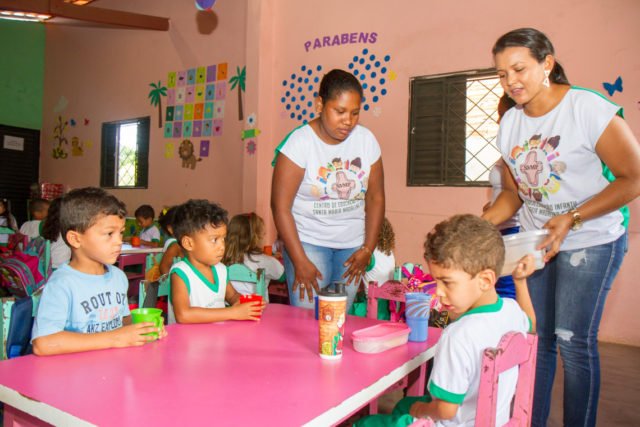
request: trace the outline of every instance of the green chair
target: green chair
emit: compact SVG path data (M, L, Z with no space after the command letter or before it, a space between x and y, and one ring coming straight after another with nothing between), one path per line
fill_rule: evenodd
M32 295L28 297L17 299L13 297L0 298L0 330L2 347L0 350L0 360L5 360L9 358L20 356L31 352L31 347L30 343L33 320L36 314L42 291L42 287ZM26 307L28 311L23 310Z
M163 274L158 280L152 281L144 280L140 281L139 285L138 306L141 308L151 308L156 307L157 299L158 297L169 296L170 292L170 278L169 274ZM152 295L155 294L155 297Z
M253 271L243 264L237 263L228 267L228 280L231 281L254 283L256 284L256 293L266 299L268 298L266 286L264 269L260 268L255 272Z

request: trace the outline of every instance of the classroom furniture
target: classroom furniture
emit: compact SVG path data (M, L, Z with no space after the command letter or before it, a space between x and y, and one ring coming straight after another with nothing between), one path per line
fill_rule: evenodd
M146 264L146 258L148 254L155 253L162 253L163 248L159 247L156 248L144 246L134 247L127 243L122 243L121 254L118 258L117 265L126 274L130 284L130 289L136 289L139 281L145 278ZM137 271L124 271L126 266L138 266Z
M162 275L156 281L142 280L139 283L138 307L143 308L152 308L156 307L157 298L160 297L169 296L170 290L170 278L169 273ZM155 298L145 304L145 299L151 292L155 292Z
M269 304L263 313L261 321L227 321L222 323L167 326L168 337L142 346L46 357L27 356L0 362L0 401L5 402L5 417L21 417L26 426L32 416L56 425L119 425L124 426L217 425L249 426L253 425L312 426L328 426L337 424L368 403L391 385L433 357L441 330L431 329L427 343L409 343L378 354L365 354L354 351L351 336L352 331L378 324L378 320L347 316L342 359L324 360L318 356L318 326L313 310L278 304ZM269 396L278 396L276 408ZM413 382L409 388L418 393Z
M382 299L399 302L405 302L405 296L406 288L404 284L397 280L389 280L379 286L377 282L369 282L367 296L367 317L373 319L377 319L378 313L378 299ZM418 385L423 391L425 387L426 373L426 362L419 367ZM408 378L404 377L395 384L392 385L388 391L407 388ZM370 405L370 414L377 414L377 400L373 400ZM398 275L394 273L394 278Z
M14 297L6 297L0 299L0 330L2 347L0 350L0 360L21 356L30 350L30 342L33 319L36 315L39 302L42 291L42 287L33 294L33 295L18 299Z
M501 373L515 367L519 368L518 377L514 399L512 405L511 417L506 426L530 426L535 379L538 337L535 335L510 332L503 336L497 347L486 349L483 354L481 375L480 379L475 423L476 427L495 427L498 395L498 380Z
M242 263L236 263L228 266L228 275L227 280L232 281L254 283L256 284L256 293L266 298L267 296L267 292L265 278L265 269L260 268L255 272L250 269Z

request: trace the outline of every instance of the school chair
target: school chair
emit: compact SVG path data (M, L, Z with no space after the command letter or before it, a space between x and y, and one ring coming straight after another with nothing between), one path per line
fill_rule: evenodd
M170 292L170 276L169 273L162 275L156 280L141 280L139 284L138 306L141 308L152 308L156 307L158 297L169 296Z
M508 332L502 338L496 348L489 348L484 351L482 362L482 367L478 393L475 427L495 427L496 419L499 374L515 367L519 368L518 376L514 398L512 403L511 417L505 426L529 426L531 422L532 405L534 389L538 339L537 335L514 332Z
M10 235L15 234L15 231L12 229L8 227L2 226L0 226L0 235ZM6 242L2 243L0 243L0 246L4 246L6 247L8 243Z
M378 311L378 299L384 299L398 303L405 302L405 295L406 289L405 284L398 280L393 279L386 282L379 286L377 282L369 282L368 286L367 307L367 317L373 319L377 319ZM398 389L403 389L409 385L409 379L410 375L416 390L419 390L418 395L424 394L426 377L426 362L415 371L406 376L401 380L387 389L385 392L392 391ZM370 414L377 414L377 399L373 399L370 404ZM396 270L393 277L399 277Z
M254 283L256 284L256 294L262 295L264 299L267 298L267 293L264 269L260 268L255 272L253 271L243 264L237 263L238 264L233 264L228 267L228 280L232 281Z
M32 349L30 342L34 318L36 314L41 294L41 289L32 295L24 298L9 297L0 299L0 332L2 336L2 347L0 351L0 360L4 360L20 356L31 353Z

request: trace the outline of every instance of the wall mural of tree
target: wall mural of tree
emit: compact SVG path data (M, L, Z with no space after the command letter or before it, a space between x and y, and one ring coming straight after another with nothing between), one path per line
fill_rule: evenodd
M237 85L238 89L237 91L238 95L239 120L241 121L245 118L243 118L242 92L246 91L245 90L246 72L246 66L244 66L241 71L238 66L236 75L232 77L229 81L231 84L231 90L235 89Z
M150 83L152 90L150 91L148 96L152 105L158 107L159 117L158 127L163 128L162 119L162 114L161 97L166 95L167 88L161 85L160 81L159 80L157 84Z

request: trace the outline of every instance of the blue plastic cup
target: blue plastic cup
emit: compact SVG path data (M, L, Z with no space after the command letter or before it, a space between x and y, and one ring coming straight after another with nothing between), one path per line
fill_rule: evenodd
M428 317L414 317L406 316L406 322L410 329L408 340L414 342L423 342L427 340L428 336Z
M419 292L411 292L405 294L406 304L406 317L413 317L428 318L430 310L431 295L425 293Z

